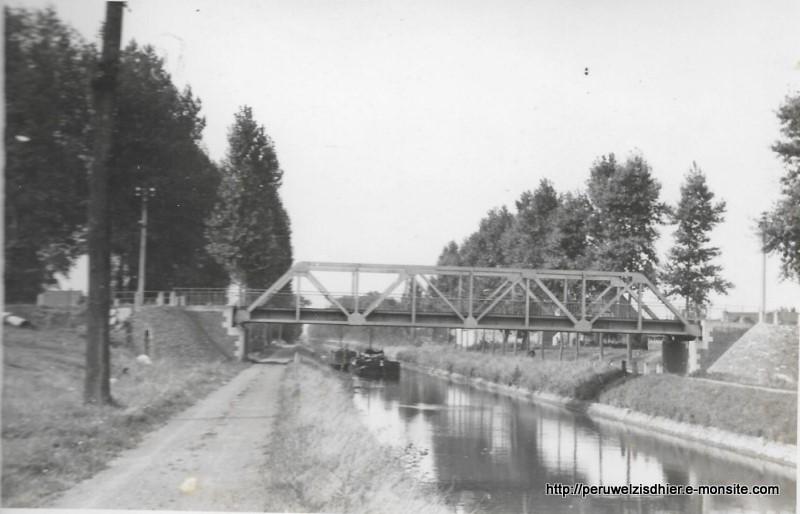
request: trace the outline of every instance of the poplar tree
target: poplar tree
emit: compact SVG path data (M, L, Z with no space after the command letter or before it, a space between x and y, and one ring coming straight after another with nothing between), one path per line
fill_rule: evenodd
M621 166L611 154L597 161L591 170L588 192L594 214L591 225L594 260L594 266L604 271L618 271L641 272L652 280L656 279L658 260L655 244L659 234L657 228L669 211L668 206L659 200L661 185L653 176L649 165L641 155L633 155Z
M720 253L720 249L710 245L710 231L723 220L726 207L724 201L714 202L714 194L708 187L705 175L694 162L681 187L681 198L671 220L678 225L674 235L675 243L669 251L664 269L660 275L667 295L683 297L685 312L700 316L709 302L709 296L711 292L723 294L733 285L721 277L722 267L712 262Z
M772 148L782 159L786 167L786 173L781 179L781 196L772 209L764 217L760 225L765 241L765 250L779 255L782 263L781 272L784 277L800 282L800 93L792 97L788 97L778 112L782 133L786 138L775 143Z
M264 127L255 122L251 107L243 106L236 114L228 135L229 148L221 169L222 178L219 186L217 203L208 221L207 235L209 240L208 251L227 271L232 280L249 288L266 289L291 267L292 257L290 223L279 194L283 173L280 168L273 142L266 133Z

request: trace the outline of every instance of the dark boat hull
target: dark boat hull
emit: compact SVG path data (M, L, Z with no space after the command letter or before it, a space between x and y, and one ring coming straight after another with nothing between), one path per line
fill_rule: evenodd
M361 378L384 379L399 379L400 373L400 366L399 362L380 359L376 359L368 362L357 362L352 369L355 374Z

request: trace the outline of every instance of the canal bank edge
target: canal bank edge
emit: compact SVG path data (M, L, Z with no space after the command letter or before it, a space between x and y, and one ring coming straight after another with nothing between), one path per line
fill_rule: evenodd
M568 409L584 413L595 421L616 426L622 428L652 435L693 448L707 451L709 447L715 450L725 458L763 467L767 465L773 471L792 478L796 477L797 447L715 428L695 425L605 404L574 399L550 393L534 392L515 386L499 384L477 377L468 377L462 374L406 362L400 362L403 368L408 369L485 390L531 401L535 403ZM702 443L703 447L699 448L698 443Z

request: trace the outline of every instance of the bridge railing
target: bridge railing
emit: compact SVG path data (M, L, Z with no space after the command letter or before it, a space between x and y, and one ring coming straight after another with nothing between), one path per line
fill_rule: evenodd
M465 296L447 296L443 297L424 294L417 297L414 306L417 313L444 314L457 314L465 318L469 313L469 298ZM490 297L473 298L472 315L478 317L482 315L497 316L524 316L526 311L526 301L522 298L504 298L496 302ZM301 309L322 309L339 310L339 306L329 299L333 298L343 308L351 313L355 309L355 302L353 297L340 292L332 292L328 295L317 292L301 292ZM637 319L639 315L638 306L625 301L617 301L608 306L597 304L585 306L587 318L612 319ZM580 301L555 302L551 301L529 302L528 311L530 316L568 317L561 307L565 307L575 317L580 318L584 307ZM410 296L401 294L387 295L374 311L388 313L410 313L412 309ZM675 315L660 303L651 302L643 303L643 310L645 306L650 312L643 312L644 319L676 320ZM267 308L296 308L296 294L278 293L269 298L261 307ZM364 313L378 297L376 292L359 297L358 311ZM247 298L254 300L260 296L259 292L248 293Z
M262 294L264 290L253 290L233 291L226 288L177 288L172 290L150 291L145 291L143 305L202 306L219 306L234 305L242 307L249 305ZM134 305L136 301L137 291L112 291L112 300L115 305Z

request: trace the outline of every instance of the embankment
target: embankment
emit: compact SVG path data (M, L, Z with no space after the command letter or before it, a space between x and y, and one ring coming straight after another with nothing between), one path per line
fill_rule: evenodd
M688 378L673 376L642 376L625 379L601 366L587 362L568 363L470 353L441 347L427 348L405 348L397 354L405 366L461 383L546 404L556 405L584 412L593 418L623 423L627 426L679 440L698 443L749 458L764 459L784 467L796 467L796 432L797 400L796 396L753 390L742 394L741 388L705 383Z
M220 311L209 311L189 310L178 307L160 306L156 307L148 306L133 314L130 319L133 348L142 353L147 353L155 359L167 358L191 361L203 360L208 361L233 358L234 343L222 328L223 317ZM149 348L145 348L146 331Z
M436 490L424 488L404 471L400 460L381 445L360 421L354 406L342 383L327 370L304 364L291 364L280 387L280 415L275 422L273 436L267 450L270 469L281 473L267 472L270 503L264 507L268 511L292 512L407 513L434 514L452 512Z
M127 345L122 335L111 348L111 392L117 406L100 406L84 405L82 396L84 375L85 327L77 316L69 316L60 327L55 317L49 316L47 323L31 328L6 327L4 337L4 363L2 413L2 506L7 507L34 507L45 504L57 493L103 469L121 450L136 446L144 434L165 422L171 415L189 406L230 379L242 369L242 365L225 361L221 353L203 347L202 335L189 329L173 332L161 342L160 351L155 353L152 364L143 364L136 359L140 349ZM169 313L158 320L165 326ZM171 332L159 330L163 336Z

